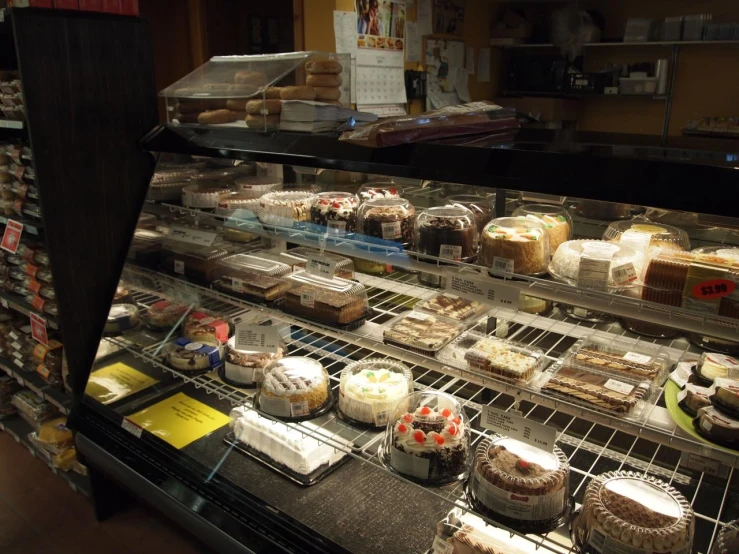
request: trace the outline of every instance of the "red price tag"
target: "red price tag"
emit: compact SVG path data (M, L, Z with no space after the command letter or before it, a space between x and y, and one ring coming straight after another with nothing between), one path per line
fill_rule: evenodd
M712 280L704 281L693 286L691 292L693 297L705 300L717 299L732 294L736 288L736 284L732 280L724 279L716 279Z
M9 219L1 242L0 243L0 248L15 254L19 246L24 224L19 223L16 221Z
M42 312L45 304L45 299L44 299L37 295L35 295L32 304L33 307L40 312Z
M45 319L31 312L30 317L31 330L33 338L44 345L48 345L47 324Z
M34 294L38 293L41 287L41 283L38 281L34 279L32 279L28 286L28 290Z

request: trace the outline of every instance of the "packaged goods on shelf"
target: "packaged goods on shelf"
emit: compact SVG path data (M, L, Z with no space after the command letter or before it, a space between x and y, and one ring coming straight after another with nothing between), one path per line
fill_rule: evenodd
M256 220L259 207L259 197L255 198L249 194L242 192L232 192L220 195L215 211L216 215L227 217L231 217L237 220Z
M551 453L522 442L500 435L483 439L478 445L474 454L468 492L476 508L493 519L522 532L541 533L554 530L567 520L574 503L569 491L570 469L564 452L555 446Z
M649 249L656 247L668 250L690 250L690 244L689 237L684 230L668 225L662 224L658 225L643 219L635 219L628 221L617 221L610 223L603 235L603 240L629 246L635 250L646 254Z
M394 413L389 419L383 443L382 462L406 478L426 484L442 484L462 479L467 475L469 468L470 425L459 402L451 396L437 392L415 392L399 401Z
M723 354L708 352L704 352L692 367L692 371L695 377L702 386L711 386L717 378L739 379L739 359Z
M509 531L493 526L471 512L455 509L436 525L436 537L434 541L434 552L449 552L453 554L488 554L492 553L519 554L524 554L529 551L530 545L525 539L511 534ZM441 550L442 545L448 550ZM436 548L438 542L443 543Z
M355 232L357 220L357 211L359 204L359 200L355 194L344 192L324 192L318 194L310 209L310 221L321 228L325 228L331 234L341 235Z
M417 217L415 227L415 236L416 250L421 254L457 261L473 261L477 254L478 246L478 233L474 214L468 208L461 206L444 206L424 209Z
M281 180L266 176L244 176L235 180L234 185L235 190L244 198L258 199L265 194L271 192L279 191L283 185Z
M148 326L154 329L172 329L176 324L182 320L185 315L190 309L187 305L175 303L165 300L160 300L149 306L143 316Z
M342 370L337 408L341 416L353 423L379 428L385 427L399 401L413 391L413 376L408 367L399 362L389 359L372 358L350 363Z
M171 274L182 275L199 284L207 285L214 280L214 275L220 259L225 257L228 253L224 248L215 246L205 246L195 245L180 241L170 239L165 241L162 247L160 264L159 268Z
M193 311L188 314L183 327L183 336L192 341L206 343L216 342L220 344L224 344L228 341L229 333L229 324L225 321L201 311Z
M231 337L228 341L220 378L230 384L239 387L253 387L263 380L263 371L265 367L274 361L280 359L285 356L287 349L284 343L280 342L276 352L266 352L238 349L236 345L236 337Z
M31 442L38 447L52 454L59 454L73 446L74 442L73 436L71 430L66 427L67 419L64 417L58 417L43 423L35 434L31 436Z
M385 343L425 355L433 356L461 333L464 329L463 325L453 320L438 317L423 312L413 311L397 317L387 323L383 331L383 339Z
M404 190L402 187L392 182L379 182L370 182L363 185L358 190L357 194L361 202L379 198L387 198L402 197Z
M695 525L694 513L684 496L674 488L658 479L626 471L614 471L597 476L587 485L580 513L572 523L573 539L582 553L609 551L625 551L641 554L691 552Z
M688 383L682 391L677 395L678 405L683 411L695 418L700 409L711 405L710 390L707 388Z
M369 312L369 306L365 287L359 282L346 280L336 277L329 279L302 271L292 274L285 279L289 288L285 294L284 310L289 313L347 329L355 328L363 323Z
M349 441L332 435L319 425L308 421L302 423L300 428L264 417L255 411L242 407L232 409L230 423L235 439L247 447L248 452L283 474L287 475L304 485L312 484L329 470L336 467L345 458L352 445Z
M434 296L415 305L414 309L418 311L440 316L454 320L467 325L475 324L489 309L487 305L473 300L469 300L448 292L443 292Z
M136 230L143 230L156 231L158 222L157 217L153 214L143 213L139 215L136 227Z
M260 203L258 217L261 222L270 225L286 227L301 226L301 224L310 220L310 208L316 199L316 195L310 192L296 191L282 191L268 193L260 197L259 201Z
M127 255L128 259L137 265L150 268L155 268L159 265L161 256L162 246L165 236L160 232L144 229L136 229L132 242Z
M198 342L182 337L177 339L166 348L165 357L169 365L187 375L194 376L219 368L222 364L220 344L218 341L204 339Z
M358 211L357 231L366 241L381 243L385 241L398 243L405 247L409 247L413 244L414 236L414 225L416 217L416 209L407 199L390 197L367 200L363 202Z
M549 237L545 226L541 222L522 217L504 217L494 219L486 225L480 240L480 250L477 261L478 265L496 270L505 271L531 276L542 275L546 273L550 258Z
M280 259L292 266L294 271L301 269L305 269L308 257L317 257L335 263L334 276L343 279L354 279L354 261L348 258L326 251L322 252L308 247L298 247L291 249L284 253L280 254Z
M535 347L483 335L474 331L470 331L457 338L438 354L439 359L445 363L485 375L490 375L507 381L519 383L528 383L543 370L548 363L542 350Z
M572 238L573 230L572 218L564 207L545 204L526 204L517 208L512 215L515 217L526 217L543 223L549 236L550 251L554 254L560 245Z
M257 405L258 409L267 414L286 420L296 420L316 417L330 409L333 403L333 398L329 385L328 373L321 363L310 358L295 356L289 356L274 361L264 368L264 379L261 384Z
M286 264L256 256L244 254L237 254L220 259L213 273L213 286L220 290L262 302L273 302L283 298L288 287L284 278L291 272L290 267Z
M644 254L625 245L618 245L596 240L573 240L562 243L553 255L548 272L557 280L577 287L613 292L636 286L640 281L645 261Z
M182 202L183 206L191 208L213 209L217 208L220 198L224 195L229 193L233 190L230 186L217 183L208 182L204 182L199 184L188 185L182 188Z
M698 434L707 439L711 442L719 445L734 449L739 448L739 418L733 417L722 411L714 405L710 405L699 409L693 424Z
M138 327L140 320L138 306L131 304L112 304L104 329L105 334L118 334Z
M739 379L733 378L716 378L713 385L709 390L713 391L710 397L711 404L726 415L734 419L739 419Z
M42 424L55 416L55 409L49 402L43 399L29 389L23 389L13 395L11 402L23 419L31 425L35 430L39 430Z
M132 296L129 289L120 283L115 292L112 303L115 304L135 304L135 301Z
M460 205L469 209L473 213L478 231L478 237L481 234L486 223L493 219L493 205L495 201L495 195L483 196L475 194L462 194L449 196L444 201L450 205Z

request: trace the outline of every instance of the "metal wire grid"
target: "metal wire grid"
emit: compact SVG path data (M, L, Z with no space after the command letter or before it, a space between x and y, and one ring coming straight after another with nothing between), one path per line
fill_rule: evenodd
M568 454L575 497L579 500L588 480L604 471L624 468L658 477L685 491L694 508L702 486L713 478L703 473L694 474L682 467L678 451L559 411L529 402L515 402L513 397L419 365L411 365L417 389L431 389L450 393L461 401L473 423L479 420L483 405L488 404L502 409L521 408L527 417L558 428L561 432L557 444ZM288 338L294 354L310 356L320 361L329 373L334 394L338 393L340 371L346 362L378 356L373 350L301 326L297 336L290 317L270 315L272 320ZM383 468L383 464L377 455L382 433L358 429L345 423L332 412L312 421L326 435L318 435L298 424L294 424L300 431L344 450L343 443L330 437L350 440L355 446L350 455ZM234 388L222 382L213 374L190 378L162 364L154 355L156 344L142 350L117 337L110 341L168 372L235 404L251 405L254 392ZM706 553L721 524L719 518L729 498L736 499L732 468L725 483L711 484L712 498L718 492L722 493L719 509L696 510L700 529L699 542L705 543ZM411 287L388 294L386 290L369 288L370 298L392 315L406 309L417 295L429 292L412 284L413 276L398 274L393 281ZM250 312L241 305L235 306L233 299L209 291L202 297L202 308L235 320L247 316ZM540 538L525 537L548 551L563 553L571 550L570 539L559 530ZM468 509L461 485L456 484L430 490L419 485L420 490L439 496L458 508ZM539 345L553 332L522 325L515 333L515 339ZM133 296L140 305L149 305L162 297L149 291L136 291ZM553 358L563 346L564 335L559 337L547 348L546 355ZM473 429L473 447L490 432ZM641 453L647 444L652 455Z

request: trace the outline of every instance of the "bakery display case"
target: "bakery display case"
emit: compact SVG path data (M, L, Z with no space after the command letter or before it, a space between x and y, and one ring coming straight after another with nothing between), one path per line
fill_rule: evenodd
M375 150L338 142L334 135L266 134L222 126L166 124L156 129L141 142L174 172L172 153L183 168L216 179L224 192L208 207L149 195L141 210L149 216L136 231L118 282L131 296L117 306L135 306L139 324L102 336L89 379L112 386L105 396L92 386L81 397L75 423L83 453L130 488L145 487L120 468L123 462L185 508L180 519L205 525L200 535L223 550L276 552L591 553L710 553L727 524L739 517L736 378L739 364L731 355L688 339L692 335L739 343L739 320L732 311L736 288L731 250L739 247L739 224L728 206L689 196L655 194L642 180L695 176L728 186L737 178L726 159L700 163L657 159L658 153L621 157L584 146L567 152L524 142L487 148L425 142ZM696 209L696 224L684 227L646 216L652 207L677 214ZM672 338L657 338L629 326L629 321L670 329ZM572 317L574 308L609 316L603 321ZM608 179L629 174L629 186Z

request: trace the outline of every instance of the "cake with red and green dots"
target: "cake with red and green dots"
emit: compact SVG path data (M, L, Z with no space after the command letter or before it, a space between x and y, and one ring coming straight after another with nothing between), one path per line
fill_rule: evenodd
M451 481L463 475L467 471L469 448L469 433L460 416L449 408L443 408L437 411L427 406L422 406L411 413L405 413L395 424L392 431L391 464L397 471L418 479L439 482Z

